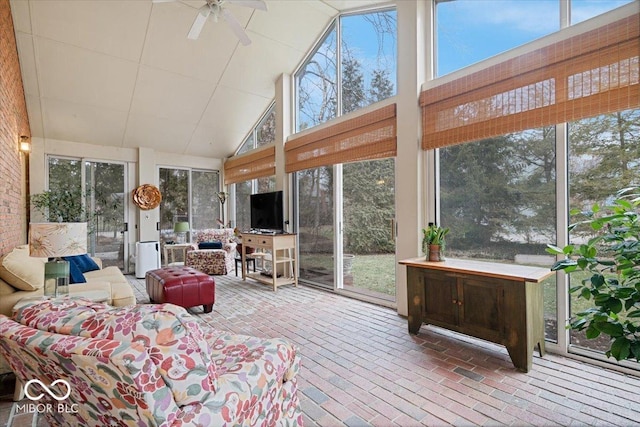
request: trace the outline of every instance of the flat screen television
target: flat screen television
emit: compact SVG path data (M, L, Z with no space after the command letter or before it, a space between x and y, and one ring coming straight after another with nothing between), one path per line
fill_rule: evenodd
M277 191L273 192L252 194L250 198L251 224L251 230L256 231L282 233L284 229L283 206L283 191Z

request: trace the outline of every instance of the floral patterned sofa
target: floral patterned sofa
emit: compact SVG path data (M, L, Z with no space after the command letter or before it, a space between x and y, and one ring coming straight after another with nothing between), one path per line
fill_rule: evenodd
M196 269L210 275L225 275L234 270L235 266L234 258L235 260L236 245L234 229L230 228L225 228L221 229L206 229L195 232L193 248L188 249L186 254L185 265ZM199 249L200 243L210 243L213 242L221 242L222 249Z
M38 404L52 404L44 414L50 425L118 426L270 426L274 425L295 426L303 423L297 392L297 374L301 360L293 346L284 339L267 339L231 334L213 329L180 307L171 304L143 305L115 308L82 299L68 297L37 302L23 307L10 318L0 314L0 350L24 385L34 378L49 386L51 392L45 392L32 382L30 395L43 394Z

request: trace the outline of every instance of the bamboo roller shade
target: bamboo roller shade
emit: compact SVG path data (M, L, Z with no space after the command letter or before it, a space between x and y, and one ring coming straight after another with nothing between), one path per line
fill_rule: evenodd
M553 44L422 92L420 96L423 127L422 148L426 150L559 123L610 113L640 106L639 78L640 30L640 13Z
M275 146L271 145L263 148L256 149L251 151L245 155L235 156L227 160L224 164L224 181L225 185L237 183L253 179L275 175Z
M392 104L353 118L298 137L292 136L285 145L285 169L287 173L329 165L382 158L395 157L397 150L396 125L396 104Z

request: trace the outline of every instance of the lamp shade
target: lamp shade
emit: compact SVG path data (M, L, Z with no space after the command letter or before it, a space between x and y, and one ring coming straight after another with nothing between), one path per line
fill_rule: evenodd
M174 227L174 232L178 233L187 232L189 231L189 223L187 222L177 222Z
M57 258L67 256L87 254L87 222L81 223L30 223L29 242L30 256L37 257Z

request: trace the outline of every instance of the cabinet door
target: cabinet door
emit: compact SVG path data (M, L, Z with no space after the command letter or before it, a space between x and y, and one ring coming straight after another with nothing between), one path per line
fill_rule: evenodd
M458 293L459 321L460 332L495 342L501 342L504 334L504 284L497 280L481 280L471 277L459 277L457 284Z
M456 305L457 297L456 278L440 273L425 271L423 275L423 284L425 291L424 313L423 316L425 323L431 323L441 326L455 326L457 323L458 306Z

